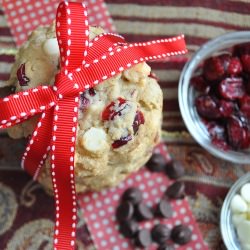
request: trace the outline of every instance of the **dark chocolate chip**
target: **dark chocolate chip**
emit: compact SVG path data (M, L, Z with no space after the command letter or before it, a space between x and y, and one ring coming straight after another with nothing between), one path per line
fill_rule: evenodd
M132 203L127 201L125 201L121 203L118 207L116 211L116 217L118 221L124 221L129 220L133 217L134 213L134 207Z
M172 161L166 165L166 172L169 178L173 179L177 179L181 177L185 174L185 170L182 163L180 161L174 160Z
M171 231L166 225L162 224L158 224L153 227L151 231L151 235L153 240L154 241L159 244L161 245L166 243L166 242L170 237Z
M156 211L156 215L162 217L167 218L171 218L173 215L173 210L170 203L165 199L163 199L165 198L161 199L157 206Z
M181 181L177 181L175 182L167 188L167 189L165 193L165 194L168 198L175 199L180 199L184 198L185 194L185 186L184 182Z
M174 227L171 232L171 239L176 243L182 245L188 243L191 239L192 232L189 228L188 226L184 225L178 225Z
M149 220L153 218L154 216L152 209L144 203L142 202L140 202L135 208L135 215L137 220L141 221L145 220Z
M164 245L160 245L157 249L158 250L174 250L175 249L173 245L172 245L162 244Z
M138 232L136 235L135 240L134 242L136 246L141 247L149 247L147 246L151 245L152 241L151 234L149 230L147 229L143 229L139 231Z
M133 238L135 236L139 229L138 223L136 221L132 220L127 220L129 221L125 221L120 224L119 229L120 233L125 237L129 238Z
M136 204L140 203L141 202L143 198L142 196L142 192L137 188L132 187L132 188L127 189L124 193L122 197L122 200L131 202L131 203L135 205Z
M163 157L164 156L158 153L154 153L146 164L146 166L150 171L155 172L161 172L165 170L166 164L166 159Z

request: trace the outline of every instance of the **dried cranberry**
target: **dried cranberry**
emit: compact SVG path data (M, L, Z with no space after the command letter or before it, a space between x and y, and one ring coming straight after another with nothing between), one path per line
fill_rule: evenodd
M87 99L85 95L84 94L84 93L80 95L80 109L82 110L86 109L89 105L90 102L89 99Z
M118 98L118 106L115 110L114 106L115 108L115 102L111 102L104 110L102 113L102 120L106 121L109 120L113 120L117 115L120 116L121 116L122 112L126 107L126 105L121 105L127 102L126 101L126 100L122 98Z
M204 63L203 73L206 80L210 81L211 82L218 81L222 79L224 75L225 71L224 70L224 65L221 59L222 58L216 57L210 57L212 58L208 58Z
M88 92L90 96L95 96L96 94L96 92L94 88L90 88L89 90L88 88Z
M208 119L216 119L220 117L221 116L217 99L214 98L209 95L199 95L195 100L195 104L197 111L199 114L201 116Z
M239 100L240 108L241 112L247 116L248 117L250 117L250 97L249 95L245 95Z
M249 128L244 127L246 128L244 128L246 135L243 141L242 142L242 146L241 144L242 148L242 149L246 149L249 148L250 144L250 132Z
M207 89L208 86L207 83L202 76L198 75L200 76L196 76L194 77L190 80L190 84L198 91L203 92Z
M227 74L231 76L236 76L241 74L243 69L242 64L239 58L235 57L232 57L228 66L227 70Z
M159 81L159 79L154 72L151 71L149 75L149 77L155 79L157 81Z
M223 100L219 100L219 109L222 117L228 117L232 115L236 109L236 104L234 102L230 101Z
M229 145L234 149L241 149L244 144L244 142L247 138L247 135L246 130L243 126L243 124L240 118L236 116L230 116L232 117L228 118L226 127L227 129L227 133Z
M240 57L240 58L242 65L243 69L245 72L250 73L250 54L245 54Z
M241 98L245 93L245 89L243 81L243 79L238 77L234 77L230 78L226 78L219 83L218 89L221 96L223 98L230 100L235 100Z
M134 134L136 134L138 130L140 125L143 124L144 124L145 120L144 119L143 113L141 111L137 111L134 119L133 126L132 124L133 128Z
M129 135L128 136L120 138L119 140L115 140L112 144L112 148L113 148L115 149L120 147L128 143L128 141L132 140L132 137L133 136Z
M88 93L90 96L94 96L96 93L94 89L95 88L91 88L83 92L80 96L80 107L78 107L82 110L86 109L89 106L90 102L90 101L86 96Z
M30 81L30 80L25 74L25 64L21 64L17 71L17 78L20 85L21 86L28 86L28 84Z

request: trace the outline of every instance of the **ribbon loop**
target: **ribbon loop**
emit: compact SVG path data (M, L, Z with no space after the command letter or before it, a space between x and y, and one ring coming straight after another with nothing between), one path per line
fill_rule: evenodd
M61 2L57 10L56 29L56 33L59 45L60 50L61 66L64 70L64 73L67 75L69 71L73 70L85 63L85 58L88 54L89 36L89 28L87 16L87 12L86 8L84 4L75 3Z

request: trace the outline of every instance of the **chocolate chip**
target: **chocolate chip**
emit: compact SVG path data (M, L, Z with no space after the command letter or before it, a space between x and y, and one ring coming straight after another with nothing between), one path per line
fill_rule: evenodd
M137 222L133 220L128 220L130 221L125 221L120 224L119 230L124 237L131 238L135 236L138 231L139 227Z
M165 170L166 164L166 160L162 155L158 153L154 153L146 164L147 167L150 171L155 172L161 172Z
M138 232L136 235L135 241L134 241L136 246L141 247L148 247L152 242L152 240L150 232L148 229L143 229L139 231Z
M174 182L172 185L171 184L168 188L165 193L165 194L168 198L175 199L180 199L184 198L185 194L185 186L184 182L180 181L176 181L178 182Z
M192 232L189 228L188 226L184 225L178 225L173 228L171 232L171 239L176 243L182 245L188 243L191 239Z
M145 220L149 220L153 218L154 216L152 209L144 203L142 202L141 202L136 206L135 211L135 213L137 220L141 221Z
M151 235L153 240L154 241L159 244L161 245L166 243L166 242L170 237L171 232L169 228L166 225L162 224L158 224L153 227L151 231Z
M185 170L182 163L180 161L174 160L172 161L166 165L166 172L169 178L173 179L177 179L181 177L185 174Z
M131 202L131 203L135 205L136 204L137 204L141 202L143 198L142 196L142 192L137 188L131 187L133 188L130 188L125 191L123 195L122 200Z
M129 201L125 201L121 203L118 207L116 211L116 217L118 221L124 221L129 220L133 217L134 213L134 208L132 204L133 203L127 202Z
M169 218L173 216L173 210L170 204L167 200L163 198L163 199L160 200L156 209L156 215L157 215L164 218Z
M159 250L174 250L175 249L173 245L169 245L165 244L160 246L156 249Z

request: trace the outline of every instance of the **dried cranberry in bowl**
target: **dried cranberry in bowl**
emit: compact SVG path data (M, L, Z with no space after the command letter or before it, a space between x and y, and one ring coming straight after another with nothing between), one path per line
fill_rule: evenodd
M248 65L248 57L250 57L250 31L239 31L225 34L211 40L202 45L200 49L196 51L189 61L185 64L179 80L178 95L179 105L182 117L187 128L193 138L205 149L213 155L225 160L239 164L250 164L250 145L249 140L250 128L249 124L250 116L250 59ZM242 139L236 139L237 136Z
M250 50L247 50L244 44L242 49L240 45L232 51L241 51L240 56L235 52L230 53L226 52L219 55L210 57L206 59L201 70L199 69L200 74L196 75L191 82L198 94L194 101L197 112L203 121L208 121L213 122L214 126L224 131L222 136L214 134L214 130L208 128L212 143L224 150L229 149L237 150L249 148L250 144L249 133L250 135L250 95L246 92L249 82L247 77L248 71L246 63L246 58L250 54ZM207 86L209 86L209 91L207 90ZM243 124L242 120L246 121Z

